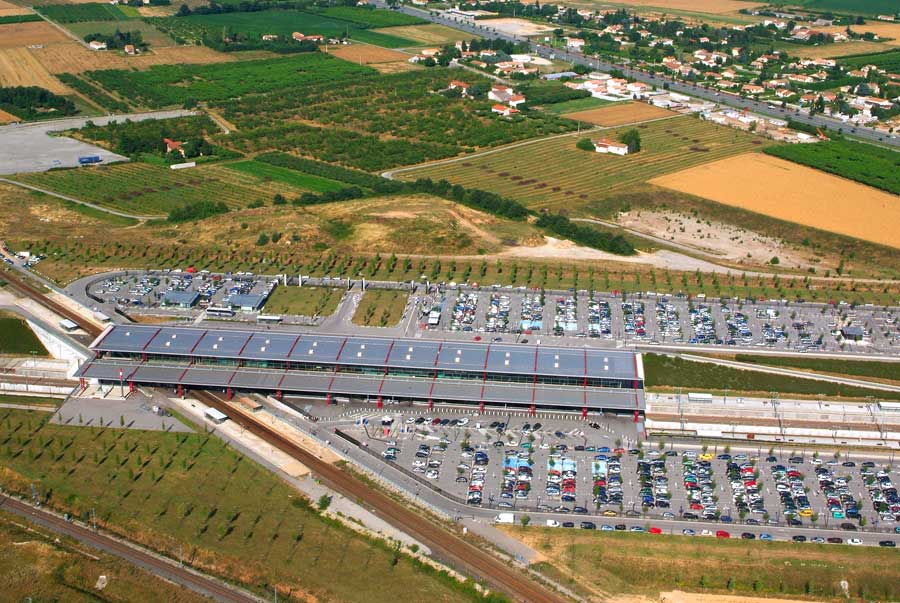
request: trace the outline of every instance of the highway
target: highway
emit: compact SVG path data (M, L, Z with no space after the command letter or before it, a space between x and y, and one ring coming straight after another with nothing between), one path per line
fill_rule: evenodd
M506 34L468 20L446 16L441 13L402 6L399 11L485 38L500 39L512 42L528 42L533 52L542 57L567 61L601 71L620 70L626 77L662 88L667 83L669 90L740 109L746 109L757 114L783 119L789 119L820 128L825 128L836 131L841 130L846 134L866 141L879 143L900 148L900 136L883 133L872 128L846 124L837 119L823 115L810 116L805 113L777 107L770 107L769 103L740 97L733 94L715 91L660 75L578 53L553 48L532 42L527 38ZM383 8L388 6L379 0L375 4ZM489 20L480 23L490 24Z
M263 599L213 578L205 576L194 570L180 566L177 562L150 552L140 547L94 531L72 522L68 522L57 515L9 497L4 497L0 502L0 508L13 513L58 534L70 537L93 548L118 557L159 577L178 584L222 603L261 603Z

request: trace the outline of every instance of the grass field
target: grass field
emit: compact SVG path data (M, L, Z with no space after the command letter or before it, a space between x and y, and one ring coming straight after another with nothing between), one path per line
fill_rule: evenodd
M334 83L359 76L374 73L370 68L350 63L317 52L282 58L235 62L218 65L157 65L140 72L120 70L93 71L86 74L105 88L151 107L159 107L182 104L189 99L200 101L218 101L241 96L247 93L258 93L302 87L325 81Z
M174 171L162 166L132 162L87 169L56 170L42 173L21 174L15 177L21 181L103 206L121 210L138 215L165 215L172 209L193 202L207 200L221 201L233 208L256 202L269 202L275 192L283 192L283 187L275 189L258 186L263 182L258 178L212 165L202 165L194 169Z
M129 19L129 15L117 6L106 3L86 3L82 4L52 4L35 7L38 12L52 21L65 24L92 21L123 21Z
M316 192L337 191L345 186L338 182L317 176L306 174L266 163L251 160L224 164L224 167L257 177L261 180L268 181L272 180L285 183L301 190Z
M900 382L900 363L870 361L838 360L833 359L762 356L747 354L737 354L733 357L737 361L770 366L794 368L816 372L858 377L866 377L888 381Z
M395 601L397 584L403 584L409 603L456 602L474 600L404 555L396 555L388 545L361 537L354 532L320 516L298 492L277 477L206 433L179 434L43 424L50 414L0 410L0 484L9 491L31 496L31 483L46 506L84 518L95 508L97 524L178 559L181 551L187 564L241 583L267 597L277 584L281 600L383 603Z
M286 287L282 286L276 288L265 305L264 310L265 314L308 316L327 316L334 313L345 291L339 288L305 286L301 287Z
M790 5L802 6L809 9L821 11L829 11L841 14L856 15L860 14L865 15L892 14L896 13L898 8L895 0L791 0Z
M560 137L486 155L402 172L397 177L412 180L419 178L446 179L452 183L478 187L516 199L534 208L554 208L577 212L580 205L610 197L619 191L657 176L744 152L766 144L761 138L686 116L639 125L642 142L642 151L622 158L583 151L576 148L577 136ZM591 137L615 137L620 130L606 130Z
M894 150L848 140L831 140L819 143L803 145L788 145L767 149L767 153L793 162L812 167L886 191L900 196L900 155Z
M18 396L14 395L0 394L0 403L5 404L16 404L31 405L53 407L57 407L64 401L60 398L45 397L33 396Z
M135 19L124 23L116 21L92 21L67 24L66 28L80 38L95 33L110 35L114 34L116 30L129 32L138 31L142 34L143 40L152 47L161 47L174 46L175 42L171 37L157 29L152 25L144 21Z
M399 323L409 299L409 291L378 289L370 289L365 292L360 301L352 320L354 324L369 326L386 327L393 326Z
M898 398L895 392L847 386L837 383L790 377L768 373L737 369L708 363L697 362L653 354L644 354L644 361L646 379L645 383L648 389L692 388L707 391L755 394L769 397L773 391L788 396L827 396L864 399L869 396L881 399L894 400Z
M865 65L873 64L889 72L895 72L900 69L900 49L893 49L888 52L875 53L864 55L855 55L846 57L841 60L841 64L851 68L858 68ZM900 28L900 23L895 26Z
M592 97L586 97L543 106L543 110L556 114L562 114L573 113L610 105L613 102Z
M148 603L208 603L209 599L182 587L156 577L124 561L92 550L90 555L84 554L79 544L66 538L58 541L55 533L32 524L11 513L0 512L0 588L6 601L52 601L56 603L96 603L100 601L115 603L138 600ZM107 577L107 585L101 592L94 589L101 574Z
M673 117L677 114L665 109L659 108L647 103L625 102L593 109L571 112L566 111L564 117L601 126L615 126L667 117Z
M743 541L735 538L734 531L730 540L712 538L575 530L561 531L550 529L508 527L503 530L524 541L547 558L532 567L587 595L590 600L610 600L611 596L623 593L648 596L648 600L658 600L660 592L680 590L696 593L720 594L723 598L708 601L734 601L723 597L745 594L753 597L752 601L765 601L769 597L796 597L815 601L843 599L839 581L846 580L850 583L850 601L891 600L900 595L900 557L891 549L826 545L800 545L788 542ZM692 600L688 595L681 600Z
M895 225L900 224L900 204L894 195L772 156L755 153L733 157L655 178L651 182L658 185L788 221L881 244L900 248L900 233ZM811 152L801 148L795 153L806 159ZM793 154L796 147L792 145L788 154Z
M26 356L33 354L40 356L48 356L47 351L27 324L22 318L6 312L0 311L0 354L6 354Z
M417 42L394 35L382 33L359 27L348 21L310 12L295 10L268 10L253 12L239 12L169 18L167 24L180 26L178 31L193 30L197 32L195 36L202 39L205 31L211 36L222 31L225 27L254 39L260 39L263 34L277 34L283 39L290 39L293 32L301 32L308 35L316 34L328 37L338 37L346 34L353 40L391 48L413 46Z

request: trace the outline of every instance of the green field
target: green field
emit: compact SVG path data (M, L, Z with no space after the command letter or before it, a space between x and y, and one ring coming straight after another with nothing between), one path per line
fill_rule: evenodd
M250 160L225 164L224 167L257 177L262 180L272 180L285 183L302 190L316 192L336 191L344 187L341 183L321 177L303 173L297 171L263 162Z
M354 22L329 16L328 11L349 11L367 13L371 11L357 11L349 8L338 7L326 10L323 14L296 10L272 10L252 12L238 12L167 18L164 27L179 32L180 37L198 39L220 37L224 27L258 41L263 34L274 34L289 41L293 32L300 32L307 35L322 35L326 37L335 37L348 36L353 40L390 48L413 46L416 42L398 36L370 31ZM394 17L393 12L388 15Z
M839 63L851 69L859 68L865 65L875 65L889 72L895 73L900 70L900 49L895 48L886 52L846 56L839 60Z
M85 4L54 4L34 7L38 12L52 21L60 23L76 23L94 21L125 21L131 17L117 6L106 3L87 3Z
M5 404L14 404L57 407L63 402L63 399L59 398L32 396L20 396L4 394L0 394L0 403Z
M207 433L181 434L77 426L77 416L69 427L43 423L50 414L0 409L0 485L6 490L31 498L32 483L45 506L85 519L94 508L98 525L176 558L182 556L187 564L242 584L264 597L272 597L272 585L278 585L281 601L339 601L347 603L394 603L400 583L408 603L454 603L475 600L474 596L380 541L370 540L318 514L307 500L287 483ZM111 408L109 419L119 422Z
M34 354L41 356L48 356L47 351L24 320L18 316L0 310L0 354L7 354L23 356Z
M542 109L548 112L561 115L592 109L611 104L614 102L592 97L586 98L574 99L544 106Z
M574 146L579 138L615 138L617 134L632 127L607 130L589 135L559 137L467 160L461 160L399 173L400 179L413 180L419 178L446 179L452 183L478 187L518 200L533 208L564 208L570 211L581 205L612 196L618 191L660 175L756 149L767 144L763 139L685 115L638 126L642 141L642 151L624 158L579 150Z
M858 547L741 540L739 528L730 529L731 539L692 537L677 535L655 535L585 530L567 530L563 536L558 529L507 527L505 531L526 542L547 559L531 567L584 595L586 600L609 600L619 593L641 594L656 602L660 593L676 590L708 594L745 595L760 603L772 597L821 601L894 601L900 593L900 559L895 550L866 546ZM849 598L843 598L840 585L841 580L849 582ZM682 600L691 601L689 594Z
M493 101L450 98L433 92L445 89L455 76L440 68L341 81L332 81L293 88L289 94L254 95L220 103L224 117L236 125L238 130L228 137L227 143L237 150L249 154L273 149L286 150L323 161L374 171L445 157L515 141L575 130L576 122L541 112L530 112L514 120L503 120L489 112ZM488 83L481 78L471 79L467 76L468 82Z
M125 23L114 21L90 21L68 24L66 28L80 38L96 33L106 35L112 35L117 31L130 32L137 31L141 33L143 41L151 46L158 47L174 46L174 42L171 37L160 31L149 23L141 20L135 19Z
M326 316L334 313L344 293L344 289L338 288L305 286L303 287L277 287L268 300L264 308L265 314L307 316Z
M755 393L768 396L772 391L785 395L850 397L863 399L869 396L881 399L894 400L900 398L897 393L887 391L848 386L841 384L738 369L702 362L696 362L673 357L650 354L644 354L644 363L647 388L690 388L708 391L718 391Z
M812 371L860 377L869 377L887 380L900 381L900 363L870 361L838 360L834 359L763 356L747 354L736 354L734 360L762 365L794 368Z
M373 69L344 61L322 53L307 53L290 57L205 65L156 65L145 71L108 70L89 72L85 74L106 89L150 107L156 108L183 104L186 100L205 101L221 101L251 93L262 93L276 90L299 89L317 82L337 82L375 73Z
M270 200L274 192L260 187L260 179L244 176L238 172L215 166L203 166L182 170L171 170L163 166L131 162L92 168L57 170L41 173L21 174L16 177L20 181L103 206L139 215L161 215L190 203L209 200L220 201L233 208Z
M788 4L792 6L802 6L808 9L820 11L828 11L839 14L852 15L864 15L895 14L900 10L896 0L791 0Z
M327 17L350 22L363 27L378 28L426 24L428 21L397 11L378 9L358 8L346 6L332 6L316 12Z
M31 22L36 22L44 20L39 15L33 14L25 14L21 15L10 15L0 16L0 25L9 24Z
M409 300L409 291L381 289L370 289L365 292L360 301L352 320L354 324L369 326L387 327L397 325L402 317L405 308Z
M777 157L815 168L899 195L900 195L900 153L870 144L860 143L847 140L833 140L810 145L787 145L767 148L766 152Z

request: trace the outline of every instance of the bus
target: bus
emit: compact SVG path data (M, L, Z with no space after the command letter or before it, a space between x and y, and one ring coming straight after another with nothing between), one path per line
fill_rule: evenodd
M282 322L282 316L278 315L269 315L259 314L257 317L257 322L264 324L277 324Z
M206 309L206 313L211 316L228 317L233 317L235 313L230 307L211 306Z

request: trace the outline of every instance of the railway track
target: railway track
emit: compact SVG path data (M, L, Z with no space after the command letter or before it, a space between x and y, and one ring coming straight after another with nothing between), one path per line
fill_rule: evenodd
M26 282L11 271L7 270L0 275L0 278L8 283L10 287L55 313L78 324L78 326L92 337L96 337L102 332L101 328L88 321L82 316L58 302L54 301L46 296L42 291Z
M284 436L274 431L254 417L232 406L208 391L193 392L201 402L226 414L236 423L304 464L326 484L351 500L365 501L368 507L383 519L403 530L463 571L483 580L493 588L510 596L516 601L531 603L567 603L567 599L549 591L521 572L512 568L491 554L464 540L424 518L415 511L373 489L340 468L319 459Z
M172 581L201 594L212 597L222 603L260 603L261 599L215 580L198 574L164 559L123 543L117 540L67 521L51 513L38 509L12 498L6 497L0 501L0 509L5 509L53 531L73 538L96 549L109 553L142 568L159 577Z

